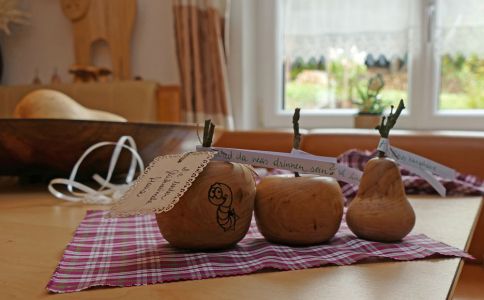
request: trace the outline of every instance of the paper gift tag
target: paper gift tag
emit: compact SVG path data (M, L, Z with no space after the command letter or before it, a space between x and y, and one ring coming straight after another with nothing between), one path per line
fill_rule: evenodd
M416 174L424 179L442 196L446 196L446 189L443 184L439 182L437 178L432 174L436 174L443 178L453 180L457 177L457 173L455 170L426 158L390 145L388 138L381 138L378 145L377 149L385 153L389 157L393 159L400 164L405 166L409 171Z
M213 157L216 152L206 151L200 152L191 152L174 155L168 155L155 158L129 189L126 193L112 208L107 217L118 217L162 212L171 210L180 198L188 189L196 178L203 170Z
M338 163L336 157L329 157L313 155L304 151L296 149L292 149L291 154L297 157L301 157L312 158L317 161L322 161L334 163L336 167L336 173L332 176L337 179L354 185L359 185L363 172L357 169L349 167L345 165Z
M312 174L323 176L330 176L343 181L353 184L358 185L361 177L362 172L356 169L353 169L338 163L335 157L325 157L313 155L300 150L294 150L290 153L285 153L268 151L239 149L234 148L208 147L197 146L197 151L205 151L212 150L217 152L213 158L213 160L232 162L267 168L278 168L296 172Z

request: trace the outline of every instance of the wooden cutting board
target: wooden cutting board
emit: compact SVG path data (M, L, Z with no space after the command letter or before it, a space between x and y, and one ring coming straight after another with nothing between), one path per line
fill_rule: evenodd
M92 64L92 54L91 47L94 42L100 41L105 41L108 45L111 58L113 75L115 79L131 79L131 42L133 29L136 16L136 0L69 0L60 0L63 13L71 20L73 29L75 56L76 64L87 66Z

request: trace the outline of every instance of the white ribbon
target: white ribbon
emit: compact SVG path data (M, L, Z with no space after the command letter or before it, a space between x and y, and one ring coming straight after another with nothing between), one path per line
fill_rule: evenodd
M335 164L336 168L336 172L333 177L339 180L355 185L359 185L361 179L362 173L360 170L353 168L347 166L339 163L337 163L337 158L335 157L317 156L298 149L291 149L291 154L297 157L304 157L311 158L315 160L320 161L327 162Z
M384 153L389 157L393 159L400 164L404 165L409 171L418 175L425 179L441 196L446 196L446 188L437 180L433 174L439 175L441 177L453 180L457 175L456 171L448 167L416 154L391 146L389 140L386 138L381 138L378 145L378 150Z
M326 157L313 155L300 150L293 149L291 153L240 149L215 147L205 147L197 146L197 151L207 151L211 150L217 152L212 160L225 161L246 164L259 167L283 169L295 172L320 175L333 177L339 180L358 185L361 177L362 172L356 169L350 168L336 162L336 158L332 157Z
M337 159L334 157L319 156L311 154L301 150L292 148L294 149L291 150L291 154L296 157L310 157L317 160L325 162L333 163L337 163Z
M129 136L122 136L116 143L112 142L102 142L95 144L88 148L78 160L74 166L68 179L58 178L51 180L48 186L48 190L56 197L63 200L75 202L82 202L92 204L110 204L119 200L128 189L134 180L136 170L137 166L142 173L144 169L144 164L137 150L136 144L133 138ZM90 153L99 148L112 145L115 145L110 161L107 177L105 179L96 173L92 177L97 183L101 185L99 189L95 190L86 185L75 181L76 176L80 166L83 161ZM130 151L132 155L130 166L125 180L126 184L114 184L110 183L122 149L126 149ZM66 185L69 195L55 189L54 185ZM80 190L76 192L74 189Z

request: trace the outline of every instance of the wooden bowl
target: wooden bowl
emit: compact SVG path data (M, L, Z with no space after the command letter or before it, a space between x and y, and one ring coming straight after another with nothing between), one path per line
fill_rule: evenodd
M198 142L196 125L179 124L107 122L102 121L66 120L56 119L0 119L0 175L15 176L35 176L45 179L60 176L68 176L73 166L86 149L97 142L110 141L116 142L122 135L128 135L134 138L143 161L148 165L156 156L194 150ZM94 173L105 174L114 147L103 147L91 153L82 164L78 174L80 178L90 178ZM127 151L123 151L116 171L120 173L127 170L131 156Z

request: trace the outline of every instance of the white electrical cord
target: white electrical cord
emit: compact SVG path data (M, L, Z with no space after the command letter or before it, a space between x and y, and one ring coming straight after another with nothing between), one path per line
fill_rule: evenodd
M88 148L78 160L74 166L68 179L58 178L51 180L48 186L48 190L56 197L63 200L75 202L82 202L92 204L110 204L119 200L128 189L134 179L137 166L142 173L144 169L144 164L137 150L136 144L134 140L131 136L122 136L116 143L112 142L102 142L95 144ZM86 185L75 181L78 170L83 161L90 153L99 148L112 145L115 145L110 161L107 177L104 178L97 174L93 174L93 179L102 186L98 190L93 189ZM123 148L129 150L132 155L130 166L125 180L126 184L114 184L110 183L121 152ZM55 189L54 185L66 185L69 194L61 192ZM75 191L74 189L80 190Z

